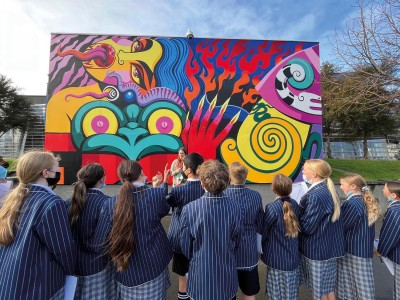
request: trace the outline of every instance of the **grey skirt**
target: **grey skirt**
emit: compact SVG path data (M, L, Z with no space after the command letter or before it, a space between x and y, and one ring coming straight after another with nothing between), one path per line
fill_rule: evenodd
M78 277L74 300L81 300L92 299L96 300L105 299L116 299L116 291L117 287L115 277L115 269L111 266L110 266L100 272L92 275L86 276L80 276Z
M308 259L302 255L301 258L301 279L302 283L305 283L308 289L313 295L314 299L320 299L322 296L335 291L336 286L337 266L337 258L333 258L328 260L323 260L321 261Z
M118 282L117 287L118 299L123 300L142 300L146 299L159 300L166 300L167 296L167 290L171 284L169 275L168 266L158 277L141 285L130 287L125 286Z
M375 300L375 289L373 271L372 258L364 258L346 254L345 256L338 259L337 296L341 299L350 299Z
M269 300L287 300L298 299L299 279L299 268L292 271L284 271L273 269L269 267L267 268L266 283L266 292Z
M395 263L393 263L394 267L394 299L399 300L400 300L400 265L398 265Z

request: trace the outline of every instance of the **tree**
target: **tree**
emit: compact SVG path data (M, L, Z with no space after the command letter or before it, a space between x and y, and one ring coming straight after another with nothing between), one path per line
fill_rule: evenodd
M367 94L357 95L354 86L357 85L357 81L362 80L363 76L368 72L372 72L369 66L352 73L351 76L347 76L341 84L341 95L346 94L350 97L354 97L358 98L350 107L345 110L340 108L338 115L338 121L341 125L341 134L349 140L356 140L362 138L363 142L363 159L369 159L368 147L367 140L374 136L381 136L393 133L396 131L394 114L392 108L382 103L386 98L386 94L390 93L384 88L383 84L372 84L371 93ZM364 82L371 78L367 77Z
M8 131L17 129L22 131L26 131L34 122L36 120L36 116L33 114L29 100L25 97L18 94L18 89L13 86L13 82L5 76L0 74L0 137L4 135Z
M338 117L341 112L341 99L340 95L341 87L341 78L342 78L338 72L339 68L333 64L328 62L324 62L321 68L321 81L322 89L323 111L323 134L326 141L327 147L327 154L328 158L332 158L331 151L331 140L334 136L339 134L340 125L338 122Z
M347 105L349 108L358 102L366 98L370 99L369 105L374 107L379 111L400 101L400 0L373 0L366 2L362 0L357 0L357 4L359 12L357 16L347 21L345 29L341 32L337 33L334 43L336 53L349 71L347 74L352 76L354 71L362 72L363 81L356 81L352 89L356 90L355 97L349 97L345 98ZM377 86L384 86L388 93L380 94L375 93ZM372 66L368 69L364 69L365 66Z

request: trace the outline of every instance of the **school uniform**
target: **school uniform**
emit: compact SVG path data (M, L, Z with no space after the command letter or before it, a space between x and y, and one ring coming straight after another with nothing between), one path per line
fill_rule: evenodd
M51 299L64 299L63 289L67 274L74 274L75 248L64 201L46 186L32 184L28 186L29 192L22 205L18 225L15 231L14 241L9 246L0 246L0 299Z
M322 296L330 292L335 290L336 285L337 263L337 258L344 255L344 231L342 217L334 222L331 221L334 210L334 205L332 197L325 181L321 181L312 185L308 191L300 200L300 217L299 221L301 229L299 237L299 247L301 255L301 278L306 284L308 288L313 294L314 298L318 299Z
M364 201L362 195L351 195L344 203L341 207L341 211L344 225L345 243L345 256L338 259L338 278L337 289L338 297L342 299L375 299L375 290L372 261L373 253L373 247L375 232L375 225L368 226L368 217Z
M283 205L285 200L289 202L296 217L299 218L299 206L296 201L288 197L281 197L276 199L273 203L268 204L265 209L262 234L262 247L263 253L261 257L262 261L267 265L266 291L269 299L298 299L299 272L299 265L300 259L298 238L293 238L286 236L286 231L284 221Z
M116 296L116 290L115 273L111 263L109 255L106 254L107 233L112 225L112 221L109 208L111 204L111 197L105 195L98 189L91 188L87 190L86 199L85 203L76 223L72 228L73 237L76 243L77 251L75 273L78 277L78 281L75 293L75 299L114 299ZM68 199L67 204L68 210L72 202Z
M199 179L195 179L189 178L184 185L174 187L167 196L167 200L169 204L173 209L170 226L167 235L174 253L172 271L183 277L188 272L189 262L182 252L180 244L180 217L183 207L187 204L199 198L204 194L204 190ZM168 187L167 182L164 185L164 189L167 193Z
M230 185L224 192L228 197L236 201L241 206L243 218L243 229L237 255L237 266L239 281L239 285L243 293L247 295L254 295L258 293L260 288L259 284L257 267L258 263L257 238L257 233L261 234L262 228L262 222L264 213L262 205L262 196L257 192L247 188L243 185Z
M166 234L161 223L161 219L168 214L170 207L167 202L163 188L152 188L145 186L133 186L133 192L135 211L135 218L133 230L135 245L129 260L127 269L121 272L117 272L115 276L117 283L118 295L119 299L165 299L166 295L166 291L170 284L168 269L168 265L172 257L172 249Z
M387 257L393 262L394 266L394 299L400 299L400 201L394 201L389 205L384 217L382 227L380 233L379 241L377 250L383 257Z
M202 197L186 205L183 209L181 215L181 247L184 254L190 261L189 271L187 285L187 293L192 299L199 300L207 300L211 299L216 300L231 299L235 296L238 286L238 281L236 267L236 255L239 245L243 219L242 220L241 206L235 201L223 194L214 195L206 191Z

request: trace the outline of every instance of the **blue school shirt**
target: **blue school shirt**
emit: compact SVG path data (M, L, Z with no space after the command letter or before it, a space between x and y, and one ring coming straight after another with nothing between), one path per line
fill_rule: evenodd
M286 236L285 224L284 223L283 201L279 198L274 201L274 202L267 205L265 209L262 234L262 247L263 253L261 257L262 261L269 267L277 270L286 271L292 271L298 268L300 260L298 238L293 238ZM295 200L291 199L289 201L293 211L299 221L299 206Z
M390 204L385 214L383 221L382 227L380 233L378 248L378 252L383 256L388 258L396 264L400 264L400 201L395 201Z
M109 215L109 211L108 207L111 203L111 197L104 195L99 189L88 189L86 195L86 199L82 210L75 225L72 227L72 231L77 250L75 274L79 276L86 276L95 274L105 269L110 263L110 258L106 251L107 234L112 224L112 220ZM67 209L70 210L71 200L67 200Z
M236 265L236 255L239 245L242 228L241 206L237 202L223 194L214 195L206 191L205 194L199 199L186 205L183 209L181 215L181 245L183 253L190 261L187 285L187 293L192 299L199 300L214 299L212 300L230 299L237 293L238 283Z
M334 210L333 199L324 180L311 187L305 195L301 198L300 205L300 220L301 232L299 239L300 253L312 260L327 260L333 258L344 256L344 234L343 221L341 217L333 223L331 220Z
M29 195L23 202L18 226L15 230L15 239L9 246L0 246L0 299L49 299L65 285L66 274L74 274L75 249L65 204L63 200L47 187L39 185L29 185Z
M243 230L237 254L237 269L251 269L258 265L257 238L257 233L261 234L262 228L262 222L264 213L262 205L262 196L257 192L247 188L243 185L231 185L223 192L229 197L239 203L242 209L243 221Z
M116 272L116 280L123 285L130 287L140 285L156 278L163 272L168 265L172 257L172 249L164 229L161 223L161 219L168 214L170 207L167 202L164 189L160 188L152 188L145 186L133 187L133 193L135 209L135 217L134 226L132 229L134 233L135 245L129 260L127 269L122 272ZM116 202L116 196L112 201Z
M173 251L181 253L180 240L180 217L182 210L183 206L201 197L204 193L204 189L202 188L200 180L188 179L184 185L172 188L171 192L167 196L167 200L170 206L174 208L172 215L171 222L169 228L168 235ZM164 188L167 192L168 186L165 182Z
M343 220L345 237L345 252L354 256L366 258L373 258L373 247L375 232L375 225L368 226L368 217L364 201L361 195L352 195L349 199L345 201L341 207L341 211Z

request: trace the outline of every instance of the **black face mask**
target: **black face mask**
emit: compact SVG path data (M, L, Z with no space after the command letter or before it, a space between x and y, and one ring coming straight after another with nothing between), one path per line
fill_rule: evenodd
M61 173L59 172L53 172L55 173L55 177L53 178L46 178L46 180L49 186L55 186L58 182L60 179ZM51 170L50 172L52 172Z
M5 162L2 166L7 169L9 167L9 163L7 162Z

